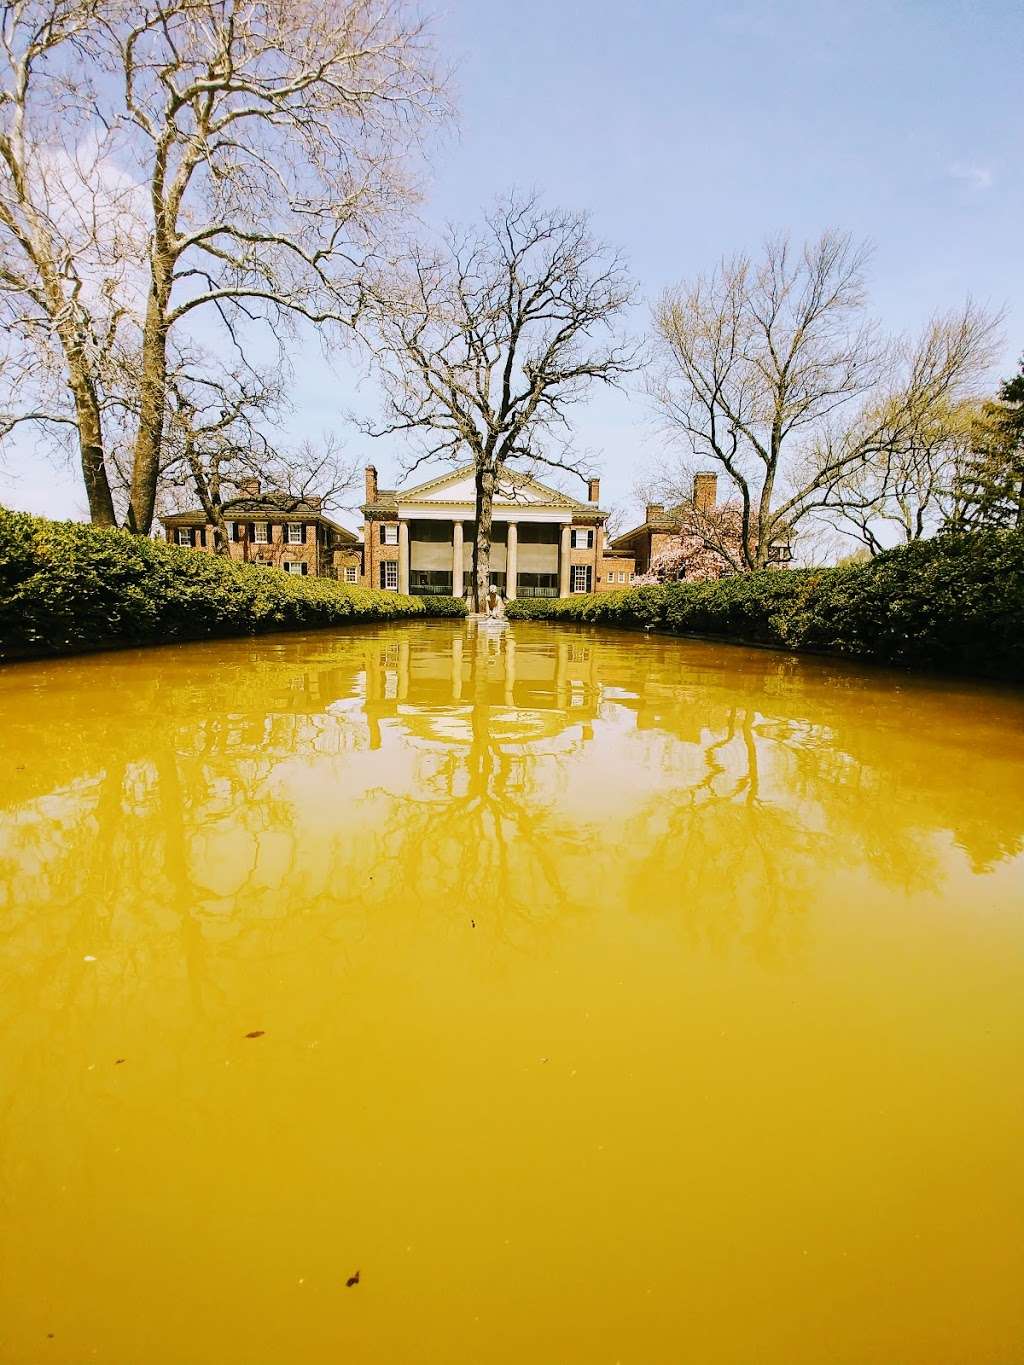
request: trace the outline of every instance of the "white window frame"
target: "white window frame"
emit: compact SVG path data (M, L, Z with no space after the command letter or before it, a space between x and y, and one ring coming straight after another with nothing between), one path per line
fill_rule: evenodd
M265 522L256 522L254 525L254 543L260 545L270 544L269 524Z
M381 543L385 545L399 545L399 527L396 525L382 525L382 532Z
M345 582L351 584L356 584L358 581L358 566L354 565L345 566Z
M571 548L576 549L589 549L593 547L593 530L590 528L572 528L571 535Z
M180 546L189 547L192 545L191 532L190 528L178 527L176 533L176 544Z
M306 567L302 561L285 561L282 565L286 572L294 576L301 576L305 573Z
M571 579L570 590L573 595L584 595L588 592L587 583L587 573L589 566L585 565L570 565ZM577 575L584 586L576 587Z
M287 523L287 544L305 544L305 532L303 524L299 523Z
M384 577L384 591L398 591L398 565L397 561L390 560L388 561L383 561Z

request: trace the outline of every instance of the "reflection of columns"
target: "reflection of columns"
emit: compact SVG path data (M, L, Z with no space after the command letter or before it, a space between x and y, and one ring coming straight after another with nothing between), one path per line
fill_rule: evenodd
M559 639L556 646L555 681L555 692L556 706L560 709L568 709L569 701L568 654L569 650L568 641L564 639Z
M559 596L568 597L570 589L570 574L569 567L570 563L571 529L570 525L566 524L561 527L561 539L559 569Z
M509 522L507 526L506 567L506 589L505 596L507 600L514 600L517 595L517 565L518 531L517 523Z
M398 591L403 594L408 594L409 590L410 564L409 528L407 520L400 520L399 525L399 554L398 577Z
M455 701L461 700L463 685L463 639L460 634L453 639L451 675L452 681L452 696Z
M516 645L509 632L504 636L505 652L505 704L512 708L515 704L514 694L516 679Z
M463 596L463 523L457 519L453 524L453 583L452 592L454 597L459 598Z
M397 679L397 700L404 701L408 700L410 677L410 642L407 635L403 635L399 641Z

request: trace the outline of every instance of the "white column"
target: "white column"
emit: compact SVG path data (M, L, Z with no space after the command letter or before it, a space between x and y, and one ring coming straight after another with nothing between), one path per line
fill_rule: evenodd
M570 573L571 527L567 523L561 527L561 537L559 571L559 596L568 597L570 590Z
M518 528L516 523L509 522L507 528L506 565L506 589L505 596L507 600L515 600L517 593L517 566Z
M463 522L456 520L453 524L453 570L452 574L453 584L452 591L455 598L463 597Z
M407 521L403 519L399 523L399 550L398 573L398 591L404 595L409 593L410 563L409 528Z

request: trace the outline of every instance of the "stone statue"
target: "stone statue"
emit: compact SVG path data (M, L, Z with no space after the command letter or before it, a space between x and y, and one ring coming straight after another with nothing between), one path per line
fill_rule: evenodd
M488 588L484 602L486 619L503 619L505 614L503 601L495 585L491 583Z

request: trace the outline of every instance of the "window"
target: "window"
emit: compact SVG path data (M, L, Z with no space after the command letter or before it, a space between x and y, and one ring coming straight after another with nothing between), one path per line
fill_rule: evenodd
M572 565L571 570L572 575L571 582L571 590L573 594L587 593L591 592L591 567L587 565Z
M287 573L300 576L306 574L308 566L304 562L298 561L286 561L281 566Z
M353 584L357 583L358 577L358 566L353 565L345 566L345 581L348 583Z
M625 585L627 575L624 571L618 573L618 582Z
M304 543L305 537L304 533L305 529L303 524L289 523L287 529L287 542L290 544L300 544Z
M585 549L592 548L593 544L593 537L594 533L592 529L581 529L573 528L571 535L572 539L571 541L573 549Z
M225 522L227 538L232 541L237 541L238 537L237 530L237 524L233 521Z
M542 573L519 573L517 579L517 596L523 598L557 598L559 582L557 573L546 574Z
M269 544L269 528L267 523L256 523L254 529L254 540L256 544Z
M381 589L397 591L398 586L398 565L396 561L386 561L381 563L380 568L380 585Z
M190 529L184 528L178 528L176 534L176 541L179 546L190 546L192 542Z
M399 542L399 529L397 525L382 525L381 530L381 543L387 545L397 545Z
M451 596L453 589L453 576L450 571L434 570L413 570L410 577L410 595L440 595Z

